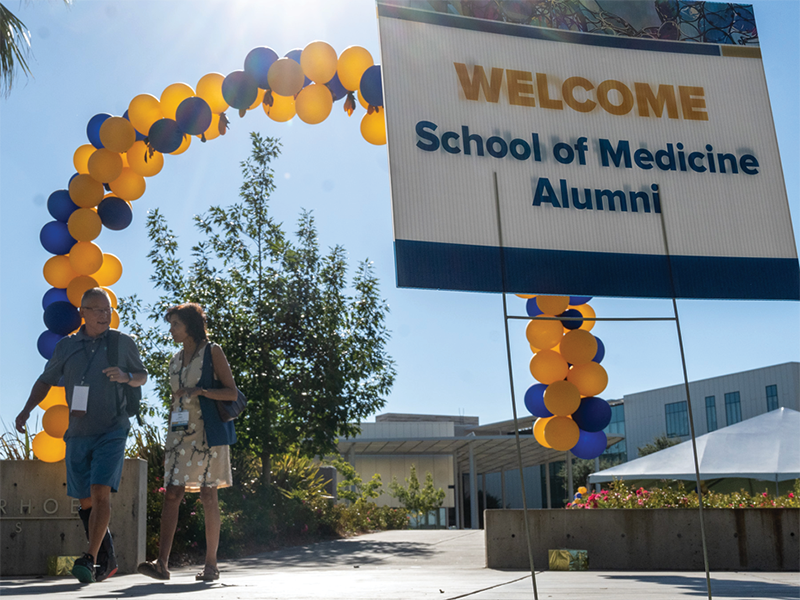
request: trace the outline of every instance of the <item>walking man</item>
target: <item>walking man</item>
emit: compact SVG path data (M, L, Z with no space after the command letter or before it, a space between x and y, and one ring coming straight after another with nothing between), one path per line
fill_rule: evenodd
M70 412L69 426L64 436L66 447L67 491L69 496L80 499L80 513L89 542L89 551L75 561L72 573L82 583L101 581L116 573L117 562L108 526L110 519L110 494L117 491L120 482L124 458L124 449L130 424L122 386L140 387L147 381L147 374L133 339L125 334L109 330L112 311L109 296L102 288L93 288L83 294L79 313L85 322L77 332L59 341L43 372L34 385L25 406L16 419L16 429L22 433L33 409L44 399L52 386L63 380ZM113 367L109 361L109 351L117 358Z

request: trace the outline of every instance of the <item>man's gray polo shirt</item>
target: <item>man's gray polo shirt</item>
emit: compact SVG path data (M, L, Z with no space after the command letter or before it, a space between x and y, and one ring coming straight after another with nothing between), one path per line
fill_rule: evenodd
M116 383L111 382L102 371L109 366L107 355L108 330L96 338L87 336L82 325L79 331L59 341L39 380L48 385L65 385L67 403L71 408L74 385L89 385L87 412L82 416L70 415L69 426L65 434L65 438L103 434L117 429L126 429L130 427L129 419L123 410L121 415L118 409ZM118 366L125 372L145 372L134 340L129 336L121 333L119 339ZM63 376L63 383L59 383Z

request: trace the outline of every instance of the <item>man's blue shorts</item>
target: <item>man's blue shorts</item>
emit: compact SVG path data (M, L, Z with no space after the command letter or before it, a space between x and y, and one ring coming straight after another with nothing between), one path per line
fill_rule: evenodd
M124 460L124 451L128 433L128 429L118 429L107 433L94 436L79 436L66 439L67 494L71 497L81 499L91 497L91 485L102 485L109 486L113 492L117 492L119 486Z

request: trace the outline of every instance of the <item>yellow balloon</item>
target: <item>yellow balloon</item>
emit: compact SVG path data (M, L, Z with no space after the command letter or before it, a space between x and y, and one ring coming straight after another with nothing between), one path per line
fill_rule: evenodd
M144 141L136 141L127 153L127 157L130 168L136 173L144 177L151 177L158 174L162 170L164 162L163 154L159 152L151 152Z
M172 155L179 155L185 152L189 148L191 141L191 135L184 135L183 140L179 148L169 154Z
M598 346L596 338L590 332L580 329L567 332L564 336L561 342L560 352L567 362L576 365L584 364L592 360L597 352Z
M45 431L41 431L33 438L32 447L34 456L43 462L52 463L65 459L66 445L63 439L58 439L48 435Z
M514 294L518 297L524 299L529 299L537 297L535 296L537 295L527 294Z
M47 409L42 419L42 426L47 434L54 438L63 438L69 424L69 408L65 405L56 405Z
M133 98L128 107L128 116L131 123L137 131L144 135L147 135L152 124L165 117L162 113L159 100L156 97L149 94L142 94Z
M343 51L339 57L337 65L337 69L340 82L344 88L351 92L359 89L361 78L366 69L375 64L371 55L365 48L358 46L350 46Z
M325 85L312 83L301 90L295 100L295 107L297 115L301 120L309 124L317 124L325 120L331 112L333 101L330 91Z
M145 178L134 171L129 167L125 167L122 171L119 177L109 185L114 195L129 202L138 199L144 194L146 187Z
M112 310L112 315L111 315L109 327L113 329L118 329L120 322L120 318L118 313L116 310Z
M69 182L69 195L73 202L80 207L88 208L96 206L103 199L104 193L104 189L102 184L87 174L78 174Z
M365 114L361 121L360 130L363 138L368 142L374 145L382 145L386 144L386 128L383 110L376 110L369 114Z
M576 365L571 368L567 376L567 380L575 385L584 397L595 396L603 392L608 383L608 376L605 370L600 364L593 362L589 362L581 365Z
M546 408L552 413L557 416L566 416L570 415L576 411L580 405L581 400L581 396L576 386L568 381L560 380L552 383L548 385L544 392L544 403Z
M536 380L540 382L548 385L556 381L562 380L567 377L569 370L568 364L560 354L552 350L542 350L533 357L530 362L530 369L531 373Z
M69 256L70 263L74 271L79 275L90 275L98 271L101 267L103 263L103 253L99 246L91 242L78 242L71 248Z
M196 95L206 101L214 114L219 114L227 110L229 106L222 95L222 84L224 80L224 76L219 73L209 73L201 78L198 82L196 88Z
M569 305L569 296L555 296L537 295L536 300L537 307L545 314L550 315L558 315L566 310Z
M577 491L581 494L584 495L587 493L587 488L583 486L580 486Z
M204 133L205 140L208 141L212 140L220 136L219 127L220 119L220 115L212 112L212 119L211 123L209 127Z
M526 330L526 337L530 345L534 346L541 349L551 349L560 342L563 336L563 327L560 321L554 320L548 320L541 318L534 318L527 323Z
M257 94L256 100L249 106L247 110L252 110L256 108L263 103L264 95L265 97L266 90L259 88Z
M591 306L587 304L576 306L574 308L579 311L584 318L583 324L578 329L589 331L595 326L596 321L585 319L593 319L596 317L596 313Z
M52 386L46 396L38 405L42 410L46 411L51 407L60 405L67 406L65 392L65 388L62 386Z
M119 153L103 148L94 152L88 160L88 164L89 174L92 178L101 183L108 183L117 179L121 173L123 166L122 159Z
M129 164L127 159L127 155L126 153L122 153L121 156L123 163L123 169L128 168L129 168Z
M71 267L69 257L65 255L54 256L47 260L43 268L44 279L53 287L64 289L68 287L69 283L78 276Z
M110 117L103 122L100 128L99 133L100 140L105 148L117 153L125 153L133 144L136 140L136 134L133 125L126 119L122 117Z
M88 290L98 286L98 285L95 279L86 275L79 275L72 279L66 287L67 296L71 303L76 307L80 307L81 300L84 293Z
M175 120L177 109L181 102L186 99L195 95L194 90L188 85L184 83L174 83L165 88L160 97L160 107L163 117Z
M292 96L286 97L273 93L272 96L273 100L273 104L271 107L265 104L263 106L265 112L269 117L271 119L277 122L285 122L290 120L296 115L295 100Z
M68 229L70 234L75 240L83 242L89 242L97 238L100 234L102 230L102 222L100 217L96 211L90 208L79 208L72 213L68 220Z
M357 96L359 103L365 110L369 110L369 104L364 100L360 90L360 88L357 92Z
M323 41L314 41L307 45L301 53L300 62L304 74L315 83L326 84L336 75L338 59L335 50L330 45Z
M116 309L118 305L118 301L117 297L113 291L108 287L100 285L109 296L111 307ZM104 257L104 265L105 263L105 258L106 254Z
M533 427L533 431L534 437L539 444L546 448L552 448L547 442L544 436L544 429L547 424L553 417L548 417L544 418L540 417L535 422Z
M305 81L305 77L302 69L299 63L289 58L280 58L271 65L268 72L268 84L273 92L283 96L294 96L299 93L302 88Z
M89 174L88 165L88 161L90 157L96 150L94 146L90 144L86 144L77 148L73 156L73 164L78 174Z
M544 427L544 437L548 444L554 449L560 451L567 451L573 448L577 444L580 434L580 430L578 426L571 418L563 416L557 416L552 418Z
M102 265L93 275L94 278L101 287L110 286L117 282L121 277L123 269L121 262L114 254L108 253L103 253L103 258ZM116 306L113 302L111 306Z

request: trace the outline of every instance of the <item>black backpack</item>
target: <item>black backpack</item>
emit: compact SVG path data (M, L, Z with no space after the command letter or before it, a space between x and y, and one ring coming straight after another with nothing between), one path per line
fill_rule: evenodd
M128 418L136 417L138 423L141 427L143 423L141 412L142 391L141 386L133 387L124 383L117 383L117 406L118 414L127 414ZM116 330L110 329L108 333L107 348L107 358L109 366L118 366L119 360L119 348L120 332Z

